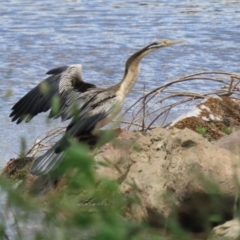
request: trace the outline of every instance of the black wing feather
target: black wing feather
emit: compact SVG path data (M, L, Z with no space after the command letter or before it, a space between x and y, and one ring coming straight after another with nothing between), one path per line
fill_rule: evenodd
M12 109L13 110L11 114L10 113L10 117L12 117L12 121L13 121L17 120L17 124L23 121L23 120L28 121L39 113L44 112L50 109L51 107L51 99L55 96L59 96L58 89L59 80L60 79L55 76L51 76L34 88L29 92L14 105ZM49 88L47 92L48 93L43 94L41 90L40 84L47 84L45 85Z
M93 84L84 82L81 77L81 65L72 65L70 66L63 66L58 68L54 68L46 73L52 76L50 76L43 81L34 88L22 98L12 107L12 112L10 115L13 121L17 121L17 124L23 121L27 122L28 121L39 113L48 111L51 107L52 101L55 96L60 98L60 110L58 113L50 112L49 117L52 118L52 117L57 118L61 116L63 121L72 117L72 106L77 98L78 99L81 94L89 90L97 87ZM45 93L42 92L42 84L44 84L48 87L48 91ZM60 89L60 84L65 87Z
M47 72L45 73L48 75L57 75L62 73L68 69L70 67L68 66L61 66L63 67L58 67L50 70Z
M36 159L33 164L31 170L30 169L31 174L38 175L42 175L46 174L50 171L54 170L59 164L63 158L63 157L65 154L66 153L62 152L58 154L55 153L56 147L57 147L59 143L57 142L54 146L41 156Z

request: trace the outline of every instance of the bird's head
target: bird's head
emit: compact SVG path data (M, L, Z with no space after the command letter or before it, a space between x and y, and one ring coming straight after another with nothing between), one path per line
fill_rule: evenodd
M146 47L146 50L149 49L153 50L156 49L169 46L180 43L184 42L184 40L171 40L165 39L162 39L158 40L150 44Z
M150 53L160 48L161 48L184 42L184 40L176 40L160 39L162 40L157 40L146 46L140 50L131 55L126 62L125 73L124 77L127 74L129 67L134 66L132 67L138 66L139 63L143 57L144 57Z
M157 40L146 46L129 57L129 58L126 65L128 66L135 60L139 62L143 57L156 50L160 48L166 47L169 46L180 43L184 42L184 40L177 40L159 39L161 40Z

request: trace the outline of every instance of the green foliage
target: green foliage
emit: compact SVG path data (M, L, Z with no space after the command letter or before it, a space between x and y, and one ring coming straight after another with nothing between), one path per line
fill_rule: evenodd
M60 98L58 96L54 96L52 100L52 105L51 103L52 109L52 111L53 115L57 115L59 113L60 103Z
M6 101L7 100L13 95L13 90L11 89L7 89L5 92L1 87L0 92L0 101L1 99ZM13 71L10 67L10 70L9 68L5 74L3 74L2 79L8 79L10 78Z
M21 137L20 142L21 146L20 150L21 148L20 157L21 157L25 155L26 151L26 142L25 138Z
M9 90L6 90L3 96L3 99L7 100L9 98L13 95L13 91L11 89L7 89Z
M39 86L40 88L41 93L45 95L46 94L47 96L48 92L49 94L50 88L49 84L45 81L44 81L42 82L41 82Z
M14 213L16 225L23 223L31 225L31 222L38 222L41 215L40 228L33 231L30 239L94 239L98 240L113 239L140 239L147 227L141 224L131 221L127 221L124 217L127 207L133 203L137 204L139 202L137 198L124 196L119 190L118 182L96 176L97 165L89 155L86 147L78 143L73 141L67 153L63 162L51 178L58 179L64 175L64 185L59 191L55 191L44 196L34 197L24 193L25 189L20 187L16 188L10 181L0 177L0 187L7 197L6 209L10 210ZM17 239L27 239L24 230L19 227L17 237ZM5 220L3 218L0 222L0 235L5 234L4 224Z
M222 130L224 133L228 135L232 133L232 130L228 127L223 127Z
M207 131L206 127L200 126L199 125L196 129L196 131L200 134L204 135Z

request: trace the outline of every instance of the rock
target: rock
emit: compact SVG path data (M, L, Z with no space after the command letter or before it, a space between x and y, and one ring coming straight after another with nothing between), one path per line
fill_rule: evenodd
M240 238L240 223L239 219L234 219L214 228L208 240L236 240Z
M106 167L99 167L98 174L116 179L120 182L121 191L126 194L137 194L141 201L141 206L132 206L131 213L135 218L149 222L156 226L164 226L167 219L174 217L178 219L182 225L198 231L210 227L218 221L213 218L217 213L221 223L222 219L230 219L232 215L234 199L236 192L236 183L233 176L240 177L237 163L240 162L239 157L224 149L216 146L209 142L200 135L188 129L168 129L157 128L145 135L138 133L130 133L120 136L124 141L124 145L120 147L110 143L102 148L96 159L103 161L106 157L108 162L112 162L112 166ZM133 145L131 148L128 141L131 141Z
M95 157L95 161L99 163L103 162L104 163L110 166L108 167L100 167L98 170L98 174L102 176L106 176L114 180L116 180L120 181L128 171L129 167L132 163L129 157L130 156L130 152L134 154L134 151L131 151L131 148L133 148L133 144L137 141L135 140L142 136L142 134L137 132L122 132L120 136L112 142L111 143L107 143L103 146L101 148L98 153ZM144 142L141 146L143 149L147 150L149 145L152 143L148 143Z
M237 131L227 136L225 136L217 141L216 141L215 145L218 147L220 147L226 149L230 151L236 155L240 156L240 130Z
M120 189L125 195L133 196L137 195L141 202L141 205L133 204L126 209L125 216L137 219L141 221L145 221L155 226L164 227L171 225L171 221L176 221L185 227L195 231L209 230L213 225L220 224L233 216L233 208L239 180L240 176L240 170L239 166L240 160L239 156L206 140L203 136L189 129L167 129L157 128L145 134L138 132L123 132L116 138L110 142L106 143L98 149L93 151L94 157L98 167L96 172L98 176L113 179L119 183ZM24 180L25 185L30 191L37 186L37 190L33 193L40 196L53 191L61 191L64 187L65 182L63 178L53 182L52 179L37 177L28 174ZM29 159L28 165L22 165L21 160L10 161L4 171L5 174L17 173L13 176L18 176L18 170L24 169L24 173L30 168L32 159Z

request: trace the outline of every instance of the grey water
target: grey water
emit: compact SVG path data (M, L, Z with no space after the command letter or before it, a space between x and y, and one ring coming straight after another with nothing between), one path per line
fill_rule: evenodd
M125 60L133 53L145 45L157 39L163 38L176 39L186 39L185 43L157 51L145 58L141 64L141 74L135 88L140 89L144 88L149 90L176 78L193 72L217 70L240 73L240 2L236 0L184 0L180 1L176 0L123 1L97 0L92 1L82 0L71 0L55 1L45 0L39 1L25 0L1 0L0 9L0 68L1 72L0 83L0 121L1 125L0 138L0 167L4 166L9 159L17 156L20 151L20 143L22 138L26 139L27 147L31 146L38 136L50 129L64 124L57 120L47 123L45 119L47 114L40 114L29 123L23 123L19 125L12 123L9 117L13 104L32 88L45 78L45 74L49 69L64 65L80 63L83 65L83 76L85 80L98 85L107 86L119 81L123 75ZM192 85L178 85L182 89L205 91L213 86L205 84ZM139 97L139 92L133 92L128 98L125 104L125 108Z

